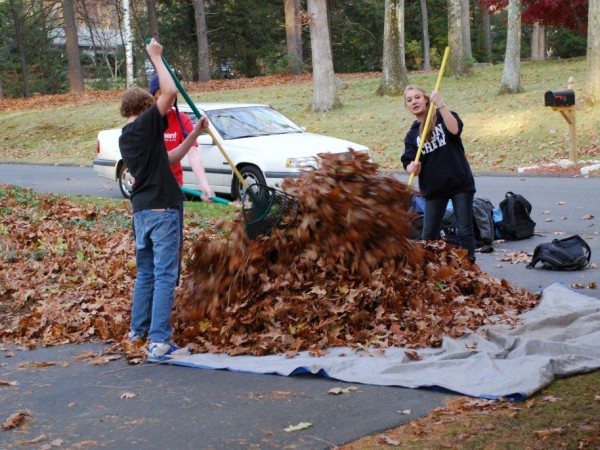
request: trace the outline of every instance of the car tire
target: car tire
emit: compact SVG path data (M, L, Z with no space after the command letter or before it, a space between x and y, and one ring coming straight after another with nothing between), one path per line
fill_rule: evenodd
M251 165L246 165L239 168L239 171L243 178L249 185L256 184L254 183L265 185L266 183L265 178L262 172L258 167ZM241 192L243 191L243 187L238 178L234 175L232 186L232 197L235 199L241 199Z
M131 194L133 187L133 178L130 173L125 163L122 161L118 170L118 182L120 190L123 196L127 199L131 199Z

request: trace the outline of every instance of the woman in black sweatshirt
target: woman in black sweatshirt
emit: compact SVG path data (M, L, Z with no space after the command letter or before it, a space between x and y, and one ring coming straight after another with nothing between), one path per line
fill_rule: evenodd
M476 189L473 174L466 158L461 136L463 124L459 116L446 106L439 92L433 91L429 97L422 88L415 85L408 85L404 92L404 102L406 107L416 118L404 139L405 147L401 160L406 171L411 174L418 175L420 193L425 199L425 211L423 225L422 240L439 240L442 221L449 200L452 201L455 216L457 220L458 240L459 247L465 248L471 261L475 261L475 242L473 226L473 200ZM415 160L430 103L434 104L436 110L432 116L431 121L419 161Z

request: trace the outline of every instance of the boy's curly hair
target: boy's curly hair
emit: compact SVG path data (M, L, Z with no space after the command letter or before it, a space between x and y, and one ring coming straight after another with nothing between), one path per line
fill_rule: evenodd
M122 97L120 109L120 113L125 119L133 116L138 116L149 108L154 104L154 99L146 90L139 87L134 87L127 90Z

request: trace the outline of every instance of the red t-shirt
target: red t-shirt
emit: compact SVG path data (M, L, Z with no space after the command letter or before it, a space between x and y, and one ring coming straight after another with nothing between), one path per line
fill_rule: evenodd
M177 113L175 109L172 109L167 113L168 127L164 134L164 140L167 151L171 151L184 141L185 137L180 124L177 118ZM171 169L176 179L180 186L183 185L183 173L181 164L179 161L178 163L171 165ZM192 130L193 126L191 119L185 114L180 112L179 114L183 128L188 135Z

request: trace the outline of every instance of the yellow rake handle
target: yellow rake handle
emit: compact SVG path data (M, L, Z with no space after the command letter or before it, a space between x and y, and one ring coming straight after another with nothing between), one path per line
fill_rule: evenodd
M425 123L414 162L418 162L420 158L425 139L428 133L431 121L435 107L432 101L430 103ZM450 49L449 47L446 47L441 66L438 75L437 81L435 86L435 90L439 91L440 86L446 67ZM411 188L414 181L415 176L413 171L410 176L407 186Z

